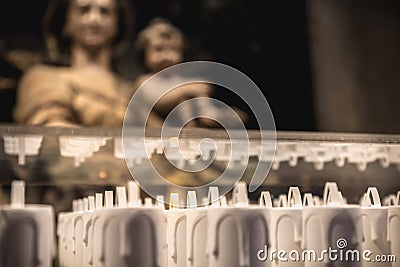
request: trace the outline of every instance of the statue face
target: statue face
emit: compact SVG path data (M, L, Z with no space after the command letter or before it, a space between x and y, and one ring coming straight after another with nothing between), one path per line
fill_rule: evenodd
M68 10L64 32L65 35L70 38L72 43L88 48L102 47L111 45L113 40L117 34L118 20L115 0L71 0Z
M183 41L179 38L175 38L167 39L160 37L154 38L149 38L147 46L145 50L145 63L150 72L155 73L165 68L173 65L182 62L183 58Z

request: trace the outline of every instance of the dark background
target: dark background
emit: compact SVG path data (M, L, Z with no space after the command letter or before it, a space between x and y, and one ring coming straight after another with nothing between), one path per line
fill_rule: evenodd
M159 16L167 18L184 32L189 42L188 59L208 59L227 64L240 70L251 78L265 94L273 112L278 129L307 130L315 130L310 76L305 1L273 1L265 3L264 1L215 1L138 0L132 1L135 17L135 35L153 18ZM0 27L3 51L21 49L43 53L44 46L41 34L41 21L47 2L46 0L15 0L1 2ZM15 87L8 90L2 90L0 99L1 103L1 121L12 122L10 113L15 97ZM20 78L21 72L2 57L0 64L0 76ZM245 105L232 96L227 97L226 91L217 90L214 95L249 112ZM134 60L133 50L123 64L125 73L132 68L132 77L138 73ZM257 127L253 120L247 126L251 128ZM292 8L286 8L289 3Z
M400 2L396 0L288 0L266 1L231 0L132 0L135 25L134 37L152 18L159 16L165 17L182 30L188 39L190 49L186 59L207 59L227 64L238 69L249 76L259 87L267 98L275 118L277 130L338 131L380 133L400 133L400 106L398 102L400 96ZM10 63L7 56L10 51L20 50L44 53L44 47L41 32L41 21L48 0L5 0L0 5L0 122L12 122L11 111L15 98L16 83L23 70ZM133 47L119 64L121 73L133 79L141 72L136 60ZM215 96L248 112L246 106L224 90L216 90ZM256 128L255 122L251 119L247 127Z

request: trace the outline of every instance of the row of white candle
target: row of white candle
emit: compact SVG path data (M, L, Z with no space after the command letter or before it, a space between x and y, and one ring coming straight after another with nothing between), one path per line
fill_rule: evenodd
M113 191L106 191L104 207L101 193L74 202L74 212L59 214L58 221L59 259L61 266L75 267L82 266L166 266L170 267L185 266L219 267L234 266L327 266L332 259L325 258L321 261L310 259L301 259L302 252L313 250L318 258L324 249L353 249L361 253L366 250L371 251L373 256L379 255L388 258L386 263L369 262L364 259L347 259L344 266L396 266L395 256L400 256L400 236L395 229L400 228L400 194L387 196L385 203L392 206L382 206L377 189L371 186L360 200L360 204L347 204L335 183L326 183L323 198L307 193L302 196L298 187L290 187L287 195L281 195L274 200L267 191L261 193L259 204L250 204L245 183L238 183L234 189L230 200L220 196L216 187L209 187L208 205L197 207L196 193L192 190L187 193L186 208L180 208L179 194L171 193L169 210L165 210L162 196L157 197L155 204L151 198L146 198L143 204L139 196L140 190L135 183L131 181L128 185L128 197L125 187L116 187L116 206L114 206ZM278 251L297 252L300 258L281 261L276 253L268 254L267 246L270 252ZM346 246L340 247L344 241Z

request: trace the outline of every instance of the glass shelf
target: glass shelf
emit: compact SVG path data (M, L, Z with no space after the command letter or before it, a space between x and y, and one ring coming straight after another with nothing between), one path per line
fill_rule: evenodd
M27 185L39 191L43 188L54 188L56 193L62 191L60 195L32 194L32 202L43 202L51 200L71 203L70 199L76 195L124 184L132 178L127 167L127 163L141 169L142 162L151 160L154 165L160 167L160 172L172 181L178 183L182 182L189 186L196 186L206 184L220 173L226 166L231 142L246 142L240 133L231 132L230 140L224 130L210 129L183 129L179 136L179 146L188 161L180 164L187 164L192 159L202 156L198 149L199 142L205 138L213 140L216 145L209 148L209 153L214 153L215 159L210 169L199 173L189 173L177 170L167 164L164 154L165 149L171 149L174 145L173 141L166 142L160 139L160 129L146 129L146 148L152 151L150 159L147 153L137 153L125 162L122 146L122 129L96 128L81 128L45 127L2 124L0 128L1 139L0 146L0 167L2 175L0 185L7 190L12 180L21 179L26 181ZM304 192L322 193L324 183L331 180L336 181L342 189L344 194L356 199L371 185L378 187L382 195L397 192L400 188L400 135L363 134L358 133L299 132L280 131L276 132L276 151L271 170L260 189L253 193L255 199L259 191L266 188L274 194L287 191L288 186L299 185ZM248 183L256 166L264 158L260 154L261 136L268 141L273 140L274 133L249 130L247 134L250 147L250 157L242 179ZM140 129L127 129L128 136L137 143ZM70 194L60 189L70 188Z

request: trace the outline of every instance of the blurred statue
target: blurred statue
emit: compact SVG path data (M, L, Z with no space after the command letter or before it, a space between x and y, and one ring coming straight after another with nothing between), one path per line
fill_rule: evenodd
M190 99L202 97L204 98L198 99L189 105L182 105L177 113L178 117L172 119L174 125L168 125L172 126L201 127L219 127L218 121L223 123L227 119L225 110L218 108L212 103L210 98L213 88L209 83L198 82L194 83L186 84L173 89L157 101L159 90L156 88L146 88L147 102L151 104L156 103L153 110L162 122L172 110L180 104ZM140 87L149 78L153 75L164 69L183 62L185 49L185 38L181 31L168 21L162 18L155 18L150 22L148 26L139 33L136 44L136 47L146 73L138 77L136 87ZM159 88L165 87L170 79L176 81L182 80L182 84L188 79L176 73L175 77L158 75ZM242 119L246 119L246 115L239 111ZM204 117L209 116L209 118Z
M23 124L54 126L87 126L122 127L126 107L134 89L133 82L124 78L115 71L115 64L117 59L128 46L129 42L129 36L133 34L132 23L132 10L127 0L50 0L42 23L47 46L48 58L46 64L37 64L29 68L23 75L19 83L17 94L17 102L14 112L16 121ZM131 178L123 160L115 158L112 154L102 151L97 152L95 156L79 168L71 168L71 162L61 157L52 157L55 153L59 153L59 143L57 138L48 138L42 143L41 153L46 161L40 162L41 158L36 158L37 163L33 163L35 168L39 164L44 165L38 169L43 179L45 173L50 177L46 180L64 181L63 180L74 181L78 187L78 181L95 185L99 183L124 183ZM37 192L45 202L49 201L55 206L56 210L65 209L74 196L79 196L79 192L73 187L60 187L48 187L44 192ZM25 172L28 180L31 174L30 169ZM105 173L100 179L95 173ZM63 191L61 195L59 188Z
M228 112L222 108L217 106L212 102L211 95L213 89L211 84L202 82L188 83L177 87L167 93L157 101L161 91L168 87L171 81L182 84L188 82L188 78L178 73L170 73L166 74L160 71L177 64L184 62L186 43L185 37L181 31L167 20L162 18L154 18L138 35L136 46L139 58L146 72L137 78L136 87L144 91L143 105L151 105L155 104L153 110L150 114L159 119L158 126L166 122L166 126L179 127L203 127L207 128L224 126L232 121L233 114ZM209 183L221 175L226 166L215 162L210 166L202 171L188 174L186 171L172 165L167 158L163 155L154 154L151 159L153 164L162 177L172 183L187 186L197 186ZM189 104L181 105L179 109L171 121L166 121L167 117L175 107L191 99L195 100ZM151 86L146 86L146 80L158 73L157 79L152 81ZM243 112L235 111L243 121L246 117ZM197 168L200 163L193 163Z
M132 32L132 17L130 13L131 9L126 0L50 0L43 22L50 64L36 65L28 70L22 77L19 84L17 95L17 102L14 115L17 122L26 124L45 125L65 125L106 126L110 127L122 125L127 103L133 92L133 87L131 82L118 76L113 69L113 60L126 46L129 40L129 36Z

